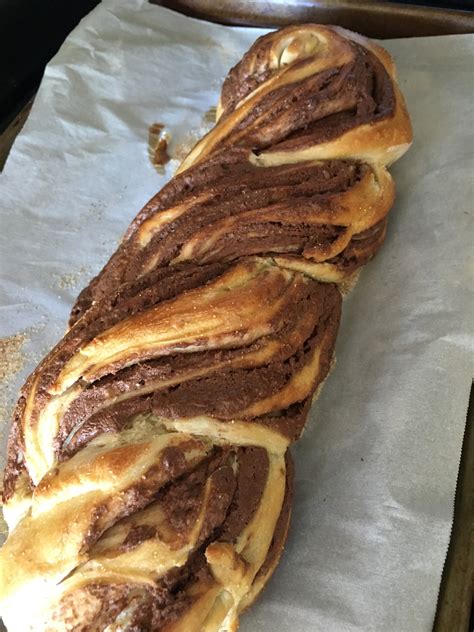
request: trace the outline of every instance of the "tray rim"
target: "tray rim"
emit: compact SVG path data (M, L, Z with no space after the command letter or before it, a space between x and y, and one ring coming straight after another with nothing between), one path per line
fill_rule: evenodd
M474 11L414 5L395 2L372 2L365 0L291 0L285 3L280 3L274 0L265 3L253 2L249 0L221 0L217 3L213 0L148 0L151 4L155 4L201 20L227 25L268 28L281 26L299 21L309 21L306 16L314 15L314 19L327 24L343 20L347 29L351 27L349 21L355 21L354 29L370 37L381 39L474 33ZM399 34L386 36L374 33L378 25L384 27L389 24L393 33L397 31L397 25ZM369 24L365 25L365 19L369 19ZM375 20L375 24L371 24L371 20ZM370 31L364 33L364 28Z

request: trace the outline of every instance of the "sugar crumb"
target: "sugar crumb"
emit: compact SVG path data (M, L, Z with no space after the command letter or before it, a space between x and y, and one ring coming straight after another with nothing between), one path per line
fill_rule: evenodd
M207 123L213 125L216 123L217 108L214 106L208 109L205 113L203 117L203 123Z
M0 339L0 380L2 382L22 369L25 363L25 357L22 352L22 348L27 339L26 334L20 333L12 336Z
M202 136L198 131L189 131L186 135L183 141L174 147L172 153L172 158L179 161L180 164L189 153L194 146Z
M0 420L7 422L11 415L12 403L11 380L18 372L22 370L25 364L25 356L23 350L23 346L29 337L24 333L19 333L8 337L0 339ZM0 436L3 432L3 426L0 426Z
M216 114L216 108L211 106L203 115L201 124L198 128L189 131L181 142L173 147L172 158L178 161L181 163L197 143L202 138L210 131L215 124Z
M60 289L71 289L77 287L81 279L88 271L87 266L81 266L77 271L63 274L57 277L57 281L56 286Z
M160 174L164 173L164 165L170 160L170 156L168 152L168 148L171 136L162 123L154 123L149 127L148 134L148 153L150 161L155 168Z

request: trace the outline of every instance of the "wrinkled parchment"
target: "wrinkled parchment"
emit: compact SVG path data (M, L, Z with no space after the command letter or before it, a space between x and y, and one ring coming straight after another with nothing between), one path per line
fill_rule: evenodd
M356 289L347 300L337 346L337 365L313 410L303 439L293 450L296 463L295 505L290 536L280 565L257 605L241 620L243 632L371 631L406 632L430 630L450 534L457 472L472 374L472 222L473 177L472 150L472 35L385 42L397 62L401 83L413 120L416 142L411 150L393 169L399 191L384 249L364 271ZM1 336L25 333L24 369L7 379L6 401L11 404L23 379L63 332L73 297L108 258L132 217L172 174L177 162L169 163L163 176L156 173L147 156L148 126L164 122L172 137L170 152L176 155L204 130L203 115L214 104L225 73L263 30L221 27L192 20L137 0L107 0L80 23L48 66L28 121L17 139L0 180Z

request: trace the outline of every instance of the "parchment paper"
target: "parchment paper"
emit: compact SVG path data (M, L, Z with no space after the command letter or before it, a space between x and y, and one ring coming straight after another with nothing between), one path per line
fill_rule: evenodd
M242 620L243 632L372 631L414 632L431 629L443 565L450 535L457 474L472 372L472 202L473 196L472 119L472 35L384 42L396 60L415 130L415 146L393 169L399 192L384 249L364 271L356 289L347 300L337 346L337 365L313 410L303 440L293 449L296 465L295 505L291 530L283 559L260 600ZM222 27L192 20L138 0L105 1L80 23L48 66L26 126L17 139L0 180L1 337L23 332L23 370L7 378L6 402L11 404L23 379L63 332L73 297L108 258L132 217L172 174L177 163L169 163L163 176L158 175L147 158L148 127L155 122L165 123L172 136L171 154L189 140L189 132L202 133L203 114L216 103L219 86L227 71L262 31Z

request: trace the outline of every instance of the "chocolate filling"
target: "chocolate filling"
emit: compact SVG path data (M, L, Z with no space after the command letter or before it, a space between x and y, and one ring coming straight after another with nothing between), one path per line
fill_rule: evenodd
M120 284L143 273L151 261L154 266L167 266L179 253L180 246L201 228L210 226L218 220L258 208L263 209L275 203L298 203L300 196L325 196L344 191L356 182L347 179L348 173L366 168L346 161L328 161L322 165L299 164L257 169L248 162L247 150L235 148L239 143L258 152L264 149L289 150L327 141L355 126L380 120L393 115L395 100L392 83L384 67L374 54L357 44L351 43L355 54L353 62L309 77L297 84L284 85L265 96L223 142L218 150L202 163L192 167L175 178L147 204L132 223L122 244L101 273L80 296L71 318L73 322L96 300L110 292ZM275 227L262 222L260 242L248 243L249 238L238 225L229 237L230 242L240 233L240 242L232 253L222 252L223 258L258 252L303 250L304 245L294 235L286 236L274 231ZM150 216L186 201L191 206L183 215L166 225L144 248L135 246L133 236L138 227ZM322 235L303 232L303 240L321 240ZM195 196L205 191L207 200L193 204ZM233 137L237 133L240 139L234 143ZM330 232L328 239L335 238Z
M383 243L385 236L387 223L387 219L385 218L369 229L353 236L347 247L337 256L328 260L328 263L336 265L341 269L351 272L355 271L374 257Z
M175 387L157 392L153 395L152 409L155 414L165 417L176 418L200 415L209 415L222 419L241 418L241 411L253 404L275 394L286 386L290 379L310 361L312 354L322 335L318 327L300 351L283 362L276 362L264 367L249 369L233 369L222 371L215 375L183 383ZM320 375L319 370L314 378L319 381Z
M319 371L314 375L313 389L322 381L328 373L339 321L340 295L335 286L309 280L300 286L299 299L288 303L282 327L274 336L279 341L294 330L300 333L293 343L284 344L278 353L268 364L246 369L232 367L236 360L245 366L245 356L266 342L261 340L252 347L234 350L222 350L172 356L123 369L94 383L71 404L62 421L56 441L56 450L60 460L71 456L95 437L104 432L118 432L126 427L135 415L153 411L160 416L183 417L201 414L213 415L224 420L239 417L242 409L281 390L292 376L307 363L311 352L320 341L321 334L325 333L328 341L322 346ZM257 422L278 429L289 437L297 437L305 420L300 414L295 418L291 411L281 415L267 414L258 418ZM107 313L98 323L94 321L81 332L83 338L121 316L139 308L142 297L138 295L119 304L116 311ZM17 459L19 435L10 445L10 458L6 469L4 493L7 500L13 492L14 484L24 469ZM211 366L213 362L225 365L208 376L194 379L160 390L159 380L182 374L184 378L189 371ZM139 390L151 384L156 395L140 395ZM50 396L40 392L36 402L46 402ZM116 396L127 397L123 402L113 404ZM62 368L54 363L48 377L54 376L54 367ZM71 336L73 343L77 343L79 336ZM63 345L62 353L66 353L68 344Z
M168 456L164 455L163 460L173 459L177 478L159 490L154 499L158 504L166 519L168 527L174 535L187 536L193 527L203 504L206 485L210 481L209 495L206 506L206 511L199 535L196 548L211 540L233 541L249 523L258 507L268 475L269 462L266 450L258 447L233 448L227 446L215 447L211 455L199 464L190 472L181 473L186 469L182 463L182 451L177 448L171 450ZM140 511L117 522L113 528L126 526L125 534L121 543L110 548L101 546L101 539L97 544L99 554L113 556L135 548L144 541L158 537L158 529L144 519L142 523ZM92 548L90 557L94 558L95 552ZM236 474L232 467L235 460Z
M266 178L262 178L261 168L253 167L249 172L248 163L243 165L241 174L235 165L231 174L207 189L211 199L192 206L186 213L170 223L153 238L145 248L136 249L133 238L124 244L124 251L129 250L129 254L125 258L134 265L124 270L124 280L142 272L153 258L155 265L166 265L177 256L182 245L201 230L205 229L205 234L201 240L205 242L207 235L212 236L215 229L224 218L235 218L230 234L223 236L232 243L237 237L238 242L230 255L222 256L217 251L215 258L221 260L232 259L249 254L289 248L301 251L307 241L324 239L326 235L330 241L334 238L335 227L321 225L312 226L312 232L298 221L299 211L310 211L316 216L319 205L323 205L327 196L349 189L362 177L366 170L357 164L332 162L323 166L288 165L264 169ZM289 227L293 227L294 234L281 234L282 226L274 225L262 218L263 212L271 207L284 209ZM260 246L251 242L251 235L257 231L264 241ZM249 227L246 212L258 211L253 225ZM242 221L237 219L242 214Z
M392 82L384 66L371 51L354 42L349 42L354 54L353 60L344 66L332 68L310 76L297 83L286 84L272 91L259 100L246 119L238 126L237 131L249 130L240 142L257 150L270 147L275 148L305 147L307 141L312 144L324 142L342 134L357 125L375 121L392 116L395 108L395 97ZM222 118L229 116L240 100L273 74L267 71L258 73L255 77L248 74L248 64L245 58L230 71L224 83L221 98L224 114ZM312 62L310 57L293 62L292 67L303 67ZM233 130L224 142L232 144L237 130ZM252 48L248 54L251 59L256 55Z
M372 52L353 42L352 46L358 52L354 63L342 69L340 73L338 89L355 96L353 102L349 99L341 111L333 112L321 119L314 119L289 134L280 142L273 145L270 149L276 151L298 149L332 140L355 127L364 124L377 122L394 115L395 99L392 82L387 72L382 64Z
M21 423L26 403L26 397L32 386L33 378L39 375L39 382L36 388L33 418L52 399L47 390L58 376L66 361L82 346L91 340L97 335L120 321L162 301L171 299L185 291L198 287L220 275L228 268L228 264L217 263L201 266L185 264L172 269L159 269L135 281L122 286L114 293L104 298L98 303L76 324L41 362L34 373L25 384L13 415L13 419L7 451L7 462L4 474L3 501L7 502L13 494L16 482L22 474L30 480L22 460L23 444L21 430Z
M153 411L161 416L182 417L205 414L225 419L237 416L247 406L280 390L296 372L304 366L324 333L330 342L322 347L321 369L314 379L318 381L326 375L339 321L340 295L335 286L309 280L301 286L298 298L285 308L285 321L281 330L267 338L269 342L277 340L281 343L278 352L263 366L252 366L251 354L265 346L265 338L245 348L176 355L145 362L119 371L96 382L78 396L64 415L56 443L56 450L63 458L72 454L101 432L118 432L134 414ZM212 369L213 363L217 369L207 376L187 379L186 375L191 371ZM159 384L172 376L178 382L174 387L164 387ZM144 389L156 391L154 397L139 394ZM115 404L114 397L127 397L125 401ZM248 368L236 368L236 364L245 366L248 355ZM74 433L64 445L71 432Z
M359 125L378 121L394 115L395 97L391 80L385 68L373 53L357 43L350 42L355 57L349 64L310 76L296 84L284 85L274 90L261 99L246 118L221 143L220 148L202 164L192 167L177 177L149 202L132 223L122 245L102 272L81 296L72 316L73 321L97 298L106 294L119 284L141 273L152 255L156 260L155 265L167 265L178 253L179 246L197 230L233 213L240 213L251 208L264 208L273 203L285 201L285 192L293 199L299 196L298 186L305 182L306 188L304 195L317 194L321 180L319 170L304 164L266 168L262 179L262 169L254 168L248 163L246 151L235 149L239 144L255 151L300 149L310 145L325 142ZM203 191L209 194L209 201L195 206L160 232L137 257L127 256L133 248L133 233L144 220L155 213L188 200L192 204L192 197ZM250 85L257 85L264 76L246 83L238 66L229 73L223 89L223 102L226 110L230 107L225 95L238 86L246 93ZM265 234L266 240L262 245L264 252L282 248L289 243L277 239L272 248L271 241L272 231L267 227ZM344 162L328 161L322 170L336 164L344 171ZM253 189L250 173L257 182L266 184ZM298 172L302 177L300 184L291 181ZM322 188L318 194L327 195L332 190ZM311 60L304 59L294 64L303 66ZM259 247L255 244L248 252L257 252ZM283 175L283 190L278 182ZM331 192L344 190L342 185Z
M233 542L249 523L258 507L263 493L265 484L268 476L269 460L266 449L254 447L243 447L238 449L237 456L239 466L236 492L228 514L221 531L220 538L224 541Z
M352 188L367 173L367 167L356 162L346 161L327 161L318 164L304 163L284 165L262 169L251 164L240 150L231 150L213 157L203 165L197 165L172 180L140 213L130 227L128 236L102 271L81 294L71 315L71 323L86 311L93 301L99 300L121 285L139 277L150 265L170 271L170 262L176 257L187 240L204 231L200 241L203 245L224 218L234 218L234 223L204 258L197 257L198 262L231 260L245 255L272 252L299 252L313 244L332 243L340 231L340 227L305 223L304 216L309 213L316 218L319 209L326 210L331 197ZM136 243L134 233L145 220L161 211L175 206L189 200L189 207L186 212L167 224L144 247ZM283 216L280 222L266 221L261 215L270 208L275 208ZM257 210L256 218L251 226L245 214ZM206 200L192 202L202 193L206 194Z
M164 625L177 620L190 606L197 597L215 583L205 559L205 550L210 541L233 542L251 521L259 505L268 475L269 462L266 450L254 447L244 447L233 451L217 448L213 456L190 474L185 474L160 493L159 501L171 526L179 531L189 531L197 516L207 476L211 481L211 500L196 548L183 566L172 569L152 585L92 583L80 589L97 599L96 610L91 613L95 623L103 627L112 623L125 608L133 610L132 630L159 630ZM138 513L130 518L123 519L122 524L131 523L122 545L110 552L114 556L137 546L142 542L157 537L152 525L138 525L133 522L140 518ZM58 612L68 609L74 611L75 592L65 595L59 604ZM275 533L278 539L285 534L280 527L282 523L287 523L288 503L284 502ZM237 474L227 463L233 454L236 460ZM285 499L287 501L291 482L287 477ZM275 538L268 554L274 555L276 544Z

